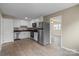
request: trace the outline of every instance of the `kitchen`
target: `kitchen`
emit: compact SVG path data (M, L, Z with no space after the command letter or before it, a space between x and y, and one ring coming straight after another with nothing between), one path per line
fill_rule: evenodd
M43 45L51 44L50 43L50 41L49 42L48 39L50 40L50 39L49 34L50 36L49 28L50 30L50 24L49 23L44 21L43 18L44 17L41 17L37 19L30 20L26 19L28 20L14 20L14 41L22 39L28 39L29 38ZM46 40L46 39L47 39L47 40Z

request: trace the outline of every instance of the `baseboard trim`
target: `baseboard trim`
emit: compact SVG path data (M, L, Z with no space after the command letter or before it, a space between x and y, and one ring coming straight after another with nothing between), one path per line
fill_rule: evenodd
M14 42L14 40L10 41L5 41L0 44L3 45L5 43Z
M79 54L79 51L74 50L66 47L61 47L64 49L68 51L72 51L71 52Z

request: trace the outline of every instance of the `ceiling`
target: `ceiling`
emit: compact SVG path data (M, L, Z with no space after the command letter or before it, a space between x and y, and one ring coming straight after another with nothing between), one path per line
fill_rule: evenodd
M25 19L25 17L34 18L38 18L36 17L48 15L61 10L71 7L77 4L67 3L3 3L1 4L0 2L0 9L2 12L4 14L13 16L19 19Z

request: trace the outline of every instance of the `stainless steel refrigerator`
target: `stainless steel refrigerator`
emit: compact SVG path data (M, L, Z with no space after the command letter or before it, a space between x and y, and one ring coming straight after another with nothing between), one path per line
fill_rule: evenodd
M50 44L50 24L46 22L39 22L39 26L37 27L42 28L44 29L38 31L38 42L43 45L47 45Z

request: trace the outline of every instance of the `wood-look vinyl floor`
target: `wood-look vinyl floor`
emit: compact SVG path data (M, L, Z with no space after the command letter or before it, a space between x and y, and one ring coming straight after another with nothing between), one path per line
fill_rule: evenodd
M52 45L43 46L32 40L28 39L21 39L23 40L18 40L14 42L6 43L2 45L2 49L0 53L1 53L1 56L51 56L55 55L55 54L57 51L57 47L55 47Z

